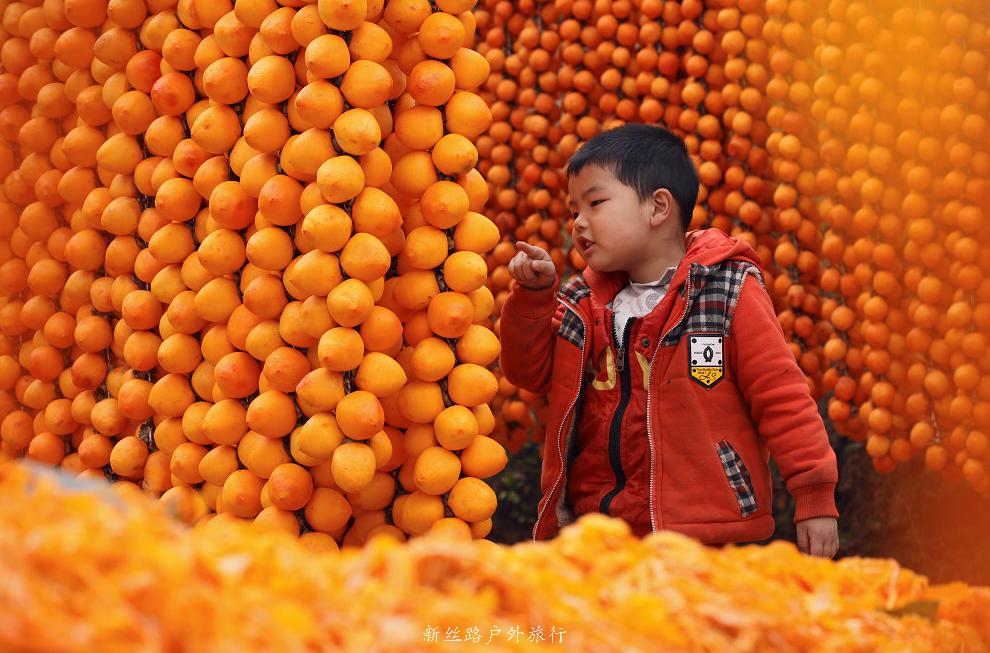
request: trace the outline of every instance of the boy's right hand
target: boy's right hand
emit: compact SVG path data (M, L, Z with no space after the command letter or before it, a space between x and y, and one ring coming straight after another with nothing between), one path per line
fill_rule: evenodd
M535 290L544 289L553 286L557 278L556 268L549 254L542 249L521 241L517 241L516 246L520 251L509 263L508 268L511 275L520 285Z

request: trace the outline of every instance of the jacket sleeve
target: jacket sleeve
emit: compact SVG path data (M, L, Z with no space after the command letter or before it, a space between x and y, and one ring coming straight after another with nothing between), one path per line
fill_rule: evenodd
M551 385L555 341L561 318L559 304L556 300L557 285L547 289L535 290L515 284L501 311L499 333L502 346L500 362L505 377L514 385L538 394L548 393Z
M754 276L747 275L732 318L731 328L737 383L750 408L751 415L796 502L795 522L817 517L838 517L834 495L838 475L835 454L830 445L823 421L801 370L788 346L768 294Z

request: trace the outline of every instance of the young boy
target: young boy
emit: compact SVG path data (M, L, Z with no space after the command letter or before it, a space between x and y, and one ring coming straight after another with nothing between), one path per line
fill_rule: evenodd
M561 287L548 253L524 242L508 267L516 283L501 313L502 367L509 382L537 393L548 393L549 404L540 501L533 539L547 539L581 514L597 511L625 519L637 535L670 528L714 545L762 540L773 534L769 457L772 453L795 501L798 545L806 553L832 558L838 547L834 494L838 468L822 422L803 375L786 343L761 275L758 256L748 244L714 229L687 231L698 190L698 177L683 143L667 130L645 125L629 125L595 136L571 158L568 166L573 245L587 263L587 270Z

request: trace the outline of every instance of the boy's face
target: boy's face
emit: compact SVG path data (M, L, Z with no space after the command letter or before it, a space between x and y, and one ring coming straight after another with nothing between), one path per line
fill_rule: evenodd
M657 223L657 202L652 198L641 200L634 188L624 184L609 171L597 165L588 165L569 179L570 209L575 218L572 234L573 244L591 269L598 272L629 271L642 264L644 257L655 256L655 250L649 246ZM667 191L660 191L664 198L672 200Z

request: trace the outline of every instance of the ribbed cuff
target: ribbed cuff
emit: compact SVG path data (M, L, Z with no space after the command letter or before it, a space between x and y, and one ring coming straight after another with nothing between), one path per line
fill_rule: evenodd
M838 513L835 502L835 492L836 484L829 482L796 488L791 491L796 503L794 521L797 522L812 518L825 517L838 518Z
M517 283L512 290L507 302L513 311L523 318L536 319L552 315L556 310L556 304L554 300L559 284L543 289L531 289Z

